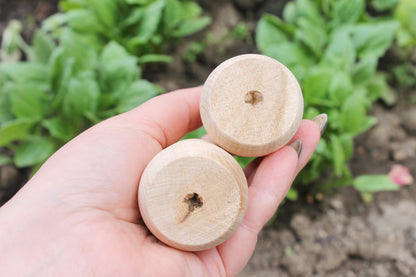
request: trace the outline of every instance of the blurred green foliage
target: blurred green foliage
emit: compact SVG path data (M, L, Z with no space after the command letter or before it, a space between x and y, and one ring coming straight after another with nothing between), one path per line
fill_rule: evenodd
M63 144L88 127L104 119L129 110L139 105L150 98L162 92L161 88L141 78L142 64L150 62L168 62L172 59L165 52L176 40L200 30L209 24L210 18L200 16L202 11L197 3L173 0L140 1L128 0L62 0L60 4L62 12L54 15L44 21L41 29L36 31L29 47L20 36L21 26L14 20L5 31L3 37L0 59L0 146L13 150L13 157L0 156L0 164L13 163L19 167L38 167ZM27 59L19 62L22 52Z
M169 48L183 37L202 30L210 23L210 19L202 15L202 8L193 1L167 0L60 0L61 11L44 21L41 29L36 31L30 46L20 36L21 24L13 20L4 32L0 52L0 146L13 149L14 157L0 156L0 164L13 163L19 167L33 166L35 170L59 147L86 128L104 119L133 108L164 90L141 78L143 64L151 62L170 62L172 58L166 55ZM284 7L282 19L266 13L257 24L256 43L260 52L284 63L295 75L302 86L305 102L305 118L311 118L323 112L328 113L329 123L326 132L309 164L299 177L299 183L309 184L326 174L328 182L319 186L319 190L327 190L340 185L353 183L355 188L366 195L375 191L392 189L391 184L377 175L353 180L347 164L353 153L353 139L376 123L375 118L367 115L374 101L381 98L385 103L392 103L395 98L386 82L386 74L377 70L378 61L395 40L406 58L416 47L416 1L410 0L292 0ZM208 46L225 38L214 38L208 33L204 40L191 43L184 58L191 62ZM415 85L416 69L407 63L402 63L393 70L397 80L404 85ZM251 41L250 32L246 24L242 22L226 36L233 40ZM202 127L184 138L200 137L206 133ZM296 200L299 195L295 188L287 194L287 199ZM243 168L253 159L235 157ZM371 17L366 8L377 12ZM23 55L27 60L19 61Z
M384 73L377 71L378 61L392 44L400 24L396 20L386 17L372 17L367 13L365 0L297 0L287 3L283 11L283 20L271 14L265 14L258 23L256 41L260 52L282 62L294 73L302 87L305 103L305 117L310 119L321 113L327 113L329 120L327 129L306 169L302 171L298 179L300 184L309 184L317 180L324 174L328 174L327 183L319 185L318 189L325 191L337 186L352 183L352 177L347 164L353 153L354 137L371 128L376 122L375 118L367 115L374 101L380 98L387 102L391 100L392 96ZM397 1L374 1L372 3L376 9L385 9L393 7Z

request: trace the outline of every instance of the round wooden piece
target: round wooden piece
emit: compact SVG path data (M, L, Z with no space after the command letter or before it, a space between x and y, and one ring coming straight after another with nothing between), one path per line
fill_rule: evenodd
M289 142L299 127L303 114L303 99L301 89L295 77L283 64L269 57L253 54L246 54L229 59L218 66L209 76L204 85L200 103L201 118L209 136L221 147L233 154L241 156L254 157L263 156L275 151Z
M237 228L243 219L247 206L248 188L245 176L240 166L232 156L217 146L205 141L197 139L191 139L178 142L165 149L153 158L146 168L141 178L138 197L141 215L146 225L155 237L166 244L179 249L190 251L198 251L212 248L225 241Z

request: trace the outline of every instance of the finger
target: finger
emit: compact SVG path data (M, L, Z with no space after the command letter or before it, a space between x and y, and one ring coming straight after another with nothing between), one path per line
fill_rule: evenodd
M252 183L249 188L249 199L247 211L242 223L235 233L224 243L218 247L224 262L227 273L227 275L234 276L238 274L250 258L254 250L257 240L258 233L269 218L271 218L277 207L286 194L294 178L298 160L296 152L290 146L286 146L281 149L264 158L254 175ZM235 253L239 253L237 260Z
M301 124L297 132L287 145L289 145L296 140L300 139L303 144L301 155L300 154L297 170L297 174L304 167L310 158L319 142L320 132L319 128L317 124L310 120L302 120ZM256 171L261 162L264 157L258 157L249 164L244 170L246 177L250 183L252 177Z
M294 137L293 137L289 143L290 144L296 140L300 139L303 143L297 167L297 173L299 173L301 169L303 169L311 157L319 142L320 138L320 130L317 124L310 120L302 120L301 125Z
M166 147L177 141L187 133L196 129L202 125L199 110L199 100L202 87L187 89L177 91L154 98L137 108L114 119L118 121L124 122L130 125L139 126L141 130L153 137L160 144L162 148Z
M254 175L258 167L261 163L264 157L259 157L257 158L256 158L247 165L244 169L244 173L246 177L249 184L252 182L252 178Z
M221 245L218 248L223 258L227 273L232 276L237 274L249 260L254 250L256 243L258 233L273 215L289 189L299 169L303 167L313 152L319 140L319 129L315 123L307 121L302 121L301 127L293 140L302 139L304 146L300 157L298 158L297 153L292 147L286 146L279 150L263 158L257 169L251 174L252 181L249 190L249 201L247 211L244 219L241 225L231 238ZM235 253L240 253L237 260Z

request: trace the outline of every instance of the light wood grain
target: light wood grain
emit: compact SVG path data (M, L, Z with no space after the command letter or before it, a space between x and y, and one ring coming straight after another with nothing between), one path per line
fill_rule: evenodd
M160 152L147 166L142 176L139 187L139 204L141 215L147 227L157 238L166 244L179 249L190 251L197 251L211 248L225 241L237 228L243 219L247 205L248 190L246 178L241 168L232 156L222 149L208 142L197 139L191 139L178 142Z
M299 127L303 114L303 99L301 89L295 77L283 64L269 57L253 54L248 54L232 58L219 65L209 76L204 85L200 103L201 117L208 134L218 145L233 154L241 156L254 157L266 155L280 148L289 142Z

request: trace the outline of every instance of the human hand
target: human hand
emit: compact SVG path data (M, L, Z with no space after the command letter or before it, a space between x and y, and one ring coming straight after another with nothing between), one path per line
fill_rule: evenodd
M158 152L177 141L188 132L200 127L199 100L201 88L193 88L174 92L157 97L133 110L102 122L82 133L57 151L13 198L0 209L0 250L3 254L0 264L4 276L24 275L29 276L89 276L235 276L243 269L253 253L259 231L271 217L286 194L297 173L304 167L319 142L319 126L310 120L303 120L299 129L292 141L302 139L303 149L299 158L296 151L288 145L261 159L257 159L245 169L249 185L249 199L247 212L241 225L229 239L215 248L198 252L185 252L166 246L151 235L143 223L139 214L137 193L140 178L146 166Z

